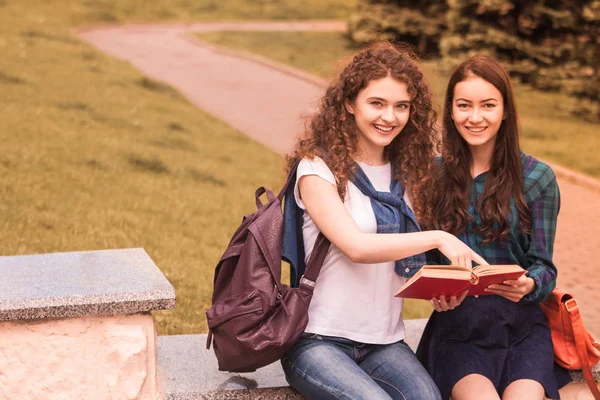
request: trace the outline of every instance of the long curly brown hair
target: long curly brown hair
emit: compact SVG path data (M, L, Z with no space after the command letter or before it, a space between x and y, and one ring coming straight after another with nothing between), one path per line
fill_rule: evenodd
M474 207L482 220L475 230L483 237L483 244L506 237L510 230L510 217L519 218L520 229L526 233L530 230L531 216L524 197L524 183L519 142L519 127L516 107L508 73L501 64L492 58L482 55L476 55L463 62L453 73L448 84L444 102L442 141L442 161L441 170L435 183L436 189L432 198L432 210L431 219L424 224L431 228L439 229L455 234L464 232L468 223L474 221L468 210L472 180L470 171L473 161L471 153L467 143L460 135L452 119L452 109L455 85L471 76L478 76L496 87L502 95L505 115L496 137L496 141L483 193ZM510 202L514 202L518 215L510 216Z
M431 187L427 182L431 179L436 140L435 130L436 116L432 102L432 93L415 54L401 44L382 41L367 45L358 52L340 74L329 86L306 130L296 143L294 150L286 156L288 171L297 159L319 157L324 160L336 178L338 192L343 199L346 192L348 179L350 172L349 165L354 165L358 154L358 138L359 132L353 116L347 111L345 104L354 102L360 91L366 87L371 81L389 77L406 84L411 101L409 119L402 131L385 149L384 155L394 168L395 178L400 180L410 195L413 205L413 209L418 219L427 214Z

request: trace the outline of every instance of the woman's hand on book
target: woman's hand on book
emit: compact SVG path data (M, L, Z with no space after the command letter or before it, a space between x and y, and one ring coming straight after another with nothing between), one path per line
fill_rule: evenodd
M531 278L523 274L518 280L508 280L500 284L494 284L489 286L484 290L487 292L499 295L513 302L519 302L523 297L532 292L535 288L535 281Z
M430 301L436 311L441 312L445 311L452 310L461 304L468 294L468 290L464 292L458 297L456 296L451 296L447 301L444 295L440 296L438 299L434 298Z
M463 266L470 268L472 268L472 263L473 261L480 265L489 265L483 258L455 236L446 232L439 231L438 243L437 247L440 251L443 254L450 260L452 265Z

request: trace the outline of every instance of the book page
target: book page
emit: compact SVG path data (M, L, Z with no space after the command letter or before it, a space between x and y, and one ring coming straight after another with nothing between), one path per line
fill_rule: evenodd
M461 266L451 265L424 265L421 270L436 270L465 271L471 271L471 268Z
M427 277L443 278L452 279L458 279L469 280L471 273L471 269L467 267L448 265L424 265L420 271L422 276Z
M480 265L472 269L474 273L479 276L501 274L515 272L523 271L523 268L515 264L516 265Z

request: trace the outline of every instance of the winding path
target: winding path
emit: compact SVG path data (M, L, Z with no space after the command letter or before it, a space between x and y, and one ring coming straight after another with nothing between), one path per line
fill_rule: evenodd
M302 117L310 113L323 91L324 82L318 78L258 56L221 49L195 39L190 33L224 30L290 30L345 31L345 23L337 21L313 22L231 22L124 26L88 28L77 32L78 36L109 55L128 61L148 77L168 83L176 88L193 103L275 151L282 153L291 148L295 137L302 127ZM600 265L595 264L595 257L600 249L600 182L554 165L557 174L562 198L555 249L555 262L559 269L558 283L574 293L580 304L586 327L600 337Z

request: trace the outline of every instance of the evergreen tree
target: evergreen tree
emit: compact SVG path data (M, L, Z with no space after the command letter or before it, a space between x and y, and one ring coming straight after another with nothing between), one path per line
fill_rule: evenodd
M351 39L358 43L364 43L377 39L383 39L398 40L412 44L421 56L439 56L439 38L446 29L445 13L447 9L445 1L427 0L420 1L402 0L360 0L355 11L352 15L349 22L349 30Z
M350 36L354 41L363 42L377 38L383 38L406 41L415 45L421 56L441 55L442 65L450 69L472 54L481 53L492 55L505 64L511 75L539 89L559 91L580 99L578 107L573 111L586 118L600 123L600 0L531 0L527 1L493 0L447 0L443 1L375 0L361 0L350 22Z

